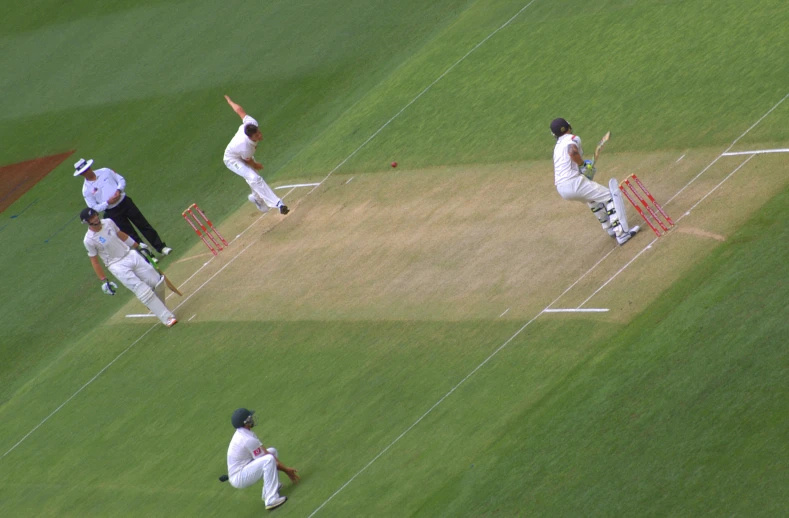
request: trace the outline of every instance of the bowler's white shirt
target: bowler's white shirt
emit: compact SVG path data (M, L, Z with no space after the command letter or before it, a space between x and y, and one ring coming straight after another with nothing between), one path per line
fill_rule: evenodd
M104 211L108 208L113 208L123 201L125 197L125 187L126 183L124 178L109 168L102 168L94 171L97 178L92 181L85 179L82 192L88 207L92 208L98 212ZM121 196L115 204L109 205L107 201L117 190L121 190Z
M257 121L247 114L243 119L242 124L226 148L224 155L224 159L246 160L253 157L258 143L251 140L244 132L244 127L251 124L259 126Z
M231 440L227 453L228 475L231 477L236 473L242 470L249 463L265 454L263 445L254 432L246 428L237 428Z
M568 149L571 144L575 144L578 148L580 154L583 156L583 152L580 137L568 133L558 138L553 155L555 174L555 185L574 178L581 174L578 166L570 157Z
M94 257L98 255L106 267L124 258L131 248L118 237L119 227L110 219L101 219L102 229L96 232L89 228L84 239L84 244L88 252L88 257Z

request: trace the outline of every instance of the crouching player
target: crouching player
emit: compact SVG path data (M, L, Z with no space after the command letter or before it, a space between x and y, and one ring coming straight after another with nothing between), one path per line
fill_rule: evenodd
M163 275L158 272L139 254L130 250L147 246L137 243L126 234L110 219L100 219L99 215L94 209L86 208L80 212L80 220L90 227L83 240L93 268L102 283L102 289L106 295L114 295L117 285L107 279L99 260L99 257L106 268L125 286L134 293L141 302L168 328L178 322L175 317L164 304L165 294L165 280Z

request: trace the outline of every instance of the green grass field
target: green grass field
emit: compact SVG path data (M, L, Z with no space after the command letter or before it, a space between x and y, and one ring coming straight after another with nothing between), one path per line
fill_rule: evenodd
M722 152L789 148L789 12L781 0L432 1L114 2L36 0L7 7L0 23L0 166L74 150L74 154L0 215L3 287L0 312L0 516L254 516L265 513L258 486L241 491L222 483L232 410L242 405L257 410L259 436L302 474L300 485L283 485L289 500L277 516L780 516L789 505L789 382L785 301L789 299L789 184L785 153L721 156ZM172 329L127 316L145 309L126 289L113 298L103 296L81 243L86 229L74 218L84 205L71 164L82 156L125 175L128 191L176 253L161 262L186 296L167 300L181 322ZM553 186L549 121L558 116L569 118L589 152L605 130L613 133L597 173L601 181L637 172L679 224L659 241L648 229L617 249L582 204L561 201ZM293 211L287 216L259 213L246 201L247 185L223 166L220 156L239 123L221 96L227 93L260 121L265 138L256 155L271 186L321 182L321 186L278 190ZM202 206L232 244L213 260L180 215L192 201ZM605 313L544 313L545 308L609 308Z

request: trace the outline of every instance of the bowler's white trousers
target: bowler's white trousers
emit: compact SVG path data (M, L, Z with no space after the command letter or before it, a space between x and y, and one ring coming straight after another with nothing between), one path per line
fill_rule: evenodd
M263 479L263 485L262 498L267 506L278 497L279 478L278 480L276 456L279 454L275 448L268 447L267 450L270 454L263 456L252 461L238 472L229 476L229 480L232 486L239 489L243 489L252 485Z
M162 323L166 324L168 320L174 316L167 308L164 303L164 279L138 252L130 250L123 258L106 266L110 271L121 283L135 294L139 300L149 308L153 314L157 316Z
M260 201L264 203L271 208L276 208L280 205L281 200L254 169L242 161L230 158L225 158L224 162L227 168L245 179L251 189L254 196Z

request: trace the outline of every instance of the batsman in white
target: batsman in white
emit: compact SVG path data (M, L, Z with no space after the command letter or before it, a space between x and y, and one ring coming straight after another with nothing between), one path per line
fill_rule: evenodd
M287 501L287 497L278 495L281 485L278 479L277 471L283 471L294 484L299 482L300 478L296 469L284 466L278 459L278 451L272 447L265 448L255 433L251 430L255 425L254 411L239 407L231 416L231 423L236 430L230 443L227 454L228 477L232 486L241 489L248 487L263 479L263 489L262 496L267 510L275 509Z
M281 214L286 215L290 210L267 184L257 172L263 169L263 165L255 160L254 155L257 145L263 138L257 121L246 113L242 107L231 100L229 96L225 95L226 101L242 120L241 125L225 150L223 160L227 168L245 179L253 192L247 197L262 213L268 212L269 208L278 208Z
M89 207L82 210L80 214L81 221L90 227L83 240L93 268L102 283L102 289L105 294L114 295L118 285L108 280L99 261L99 257L106 268L125 286L134 293L166 327L171 327L178 322L173 314L165 305L165 278L150 265L141 254L131 250L146 247L147 245L137 243L126 234L118 229L117 225L110 219L100 219L98 212Z
M622 203L615 203L615 197L620 195L617 188L616 193L591 180L596 171L592 162L583 158L583 151L580 137L573 135L571 126L564 118L557 118L551 122L551 132L557 140L553 155L555 174L555 184L558 192L564 200L586 202L609 236L615 237L619 245L623 245L641 229L637 226L628 228ZM618 213L616 205L620 206Z

